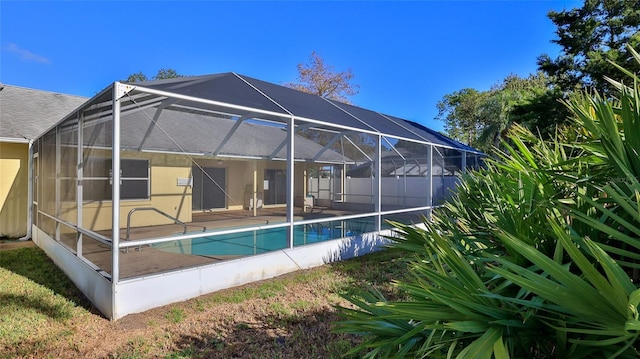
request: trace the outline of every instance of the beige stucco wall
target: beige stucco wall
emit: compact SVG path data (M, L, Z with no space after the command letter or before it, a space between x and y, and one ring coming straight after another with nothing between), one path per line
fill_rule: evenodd
M150 198L145 200L121 200L120 205L120 228L126 228L127 216L132 209L143 207L152 207L164 212L184 222L191 222L192 216L191 186L178 185L178 178L191 178L191 163L188 158L181 156L157 154L144 154L140 153L132 154L123 153L122 158L148 159L150 163ZM83 203L83 227L96 231L110 230L112 226L112 201L97 201ZM172 223L172 220L153 212L142 211L132 214L130 227L136 227L167 224Z
M178 186L178 178L191 178L192 160L184 156L142 153L128 154L123 152L123 158L145 158L150 160L150 174L151 196L149 200L121 200L120 223L120 228L125 228L129 211L134 208L141 207L154 207L185 222L192 222L192 188L188 186ZM287 163L277 162L234 160L196 159L199 165L205 167L218 167L226 169L226 176L227 208L219 210L241 210L247 206L247 199L251 197L251 193L253 186L253 171L256 170L258 193L263 194L264 169L285 169ZM97 231L109 230L112 226L111 221L112 201L102 201L83 204L83 227ZM151 212L140 212L132 215L131 227L149 226L172 223L169 219Z
M27 230L28 190L28 144L18 143L0 143L0 237L21 237L25 235Z
M119 228L126 228L128 214L132 209L142 207L153 207L179 219L184 222L192 222L192 187L178 185L178 178L189 179L192 175L192 163L190 158L183 156L167 154L137 153L122 152L122 158L148 159L150 163L150 198L145 200L121 200L120 219ZM248 205L248 199L252 198L254 171L256 172L258 197L262 199L264 175L265 169L286 169L286 162L280 161L238 160L224 160L196 158L196 162L203 167L217 167L226 169L226 176L227 208L218 210L239 210L246 209ZM110 231L112 227L112 201L95 201L83 203L82 227L96 231ZM131 218L131 227L138 227L169 224L173 221L153 212L141 211L133 214ZM302 196L303 190L305 164L295 164L295 196ZM63 203L63 210L66 219L75 224L77 214L74 203Z

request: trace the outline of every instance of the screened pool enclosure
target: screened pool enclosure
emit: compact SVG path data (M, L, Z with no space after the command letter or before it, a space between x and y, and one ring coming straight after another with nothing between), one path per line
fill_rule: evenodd
M57 124L33 143L33 238L56 262L106 317L112 319L228 287L370 252L383 242L388 220L417 223L448 196L461 172L480 164L480 153L413 122L301 92L234 73L125 84L115 82Z

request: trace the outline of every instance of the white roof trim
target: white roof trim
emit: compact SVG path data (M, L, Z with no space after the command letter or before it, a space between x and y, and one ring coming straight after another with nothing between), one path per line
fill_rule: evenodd
M27 144L31 142L31 140L24 138L16 138L0 137L0 143L22 143Z

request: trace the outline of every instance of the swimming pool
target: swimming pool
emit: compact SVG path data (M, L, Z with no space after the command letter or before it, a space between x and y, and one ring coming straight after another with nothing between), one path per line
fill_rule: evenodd
M190 239L153 245L154 248L168 252L194 255L230 257L252 255L287 248L287 227L282 228L259 230ZM372 230L373 226L372 219L366 219L338 221L300 225L294 226L294 246L297 246L361 234Z

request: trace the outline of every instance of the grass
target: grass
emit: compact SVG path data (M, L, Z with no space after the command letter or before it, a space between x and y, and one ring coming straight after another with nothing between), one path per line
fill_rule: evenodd
M54 357L77 358L91 357L108 358L202 358L251 357L274 358L307 357L338 358L358 343L361 338L350 335L333 333L331 324L338 320L335 305L348 306L342 295L374 287L393 298L399 295L391 281L403 274L404 266L392 251L385 251L350 260L292 273L276 278L210 294L187 301L128 316L115 322L104 319L48 257L39 248L22 248L0 252L0 354L0 358Z
M18 344L27 337L32 337L44 328L53 329L56 337L63 337L68 336L68 330L63 324L72 318L89 312L85 308L89 306L89 302L85 300L82 294L49 259L43 252L35 248L25 248L0 252L0 310L0 345L6 346ZM37 346L44 345L50 339L45 337L33 342Z
M169 311L165 316L169 321L175 324L179 323L183 321L185 317L185 313L183 309L179 307L172 307Z

